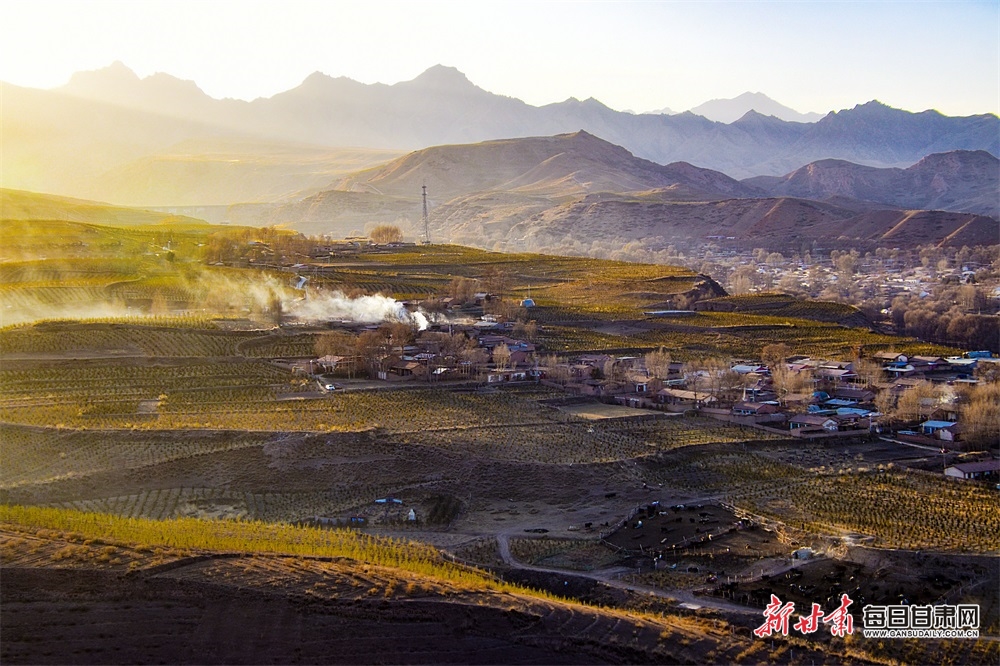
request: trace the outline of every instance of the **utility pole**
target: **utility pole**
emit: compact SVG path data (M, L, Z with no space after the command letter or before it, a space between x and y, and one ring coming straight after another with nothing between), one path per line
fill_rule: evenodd
M425 184L422 187L422 199L423 209L422 213L424 228L424 244L430 244L429 229L429 223L427 201L427 188Z

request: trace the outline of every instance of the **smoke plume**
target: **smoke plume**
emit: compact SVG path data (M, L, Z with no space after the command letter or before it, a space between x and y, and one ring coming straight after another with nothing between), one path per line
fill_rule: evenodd
M305 322L319 322L337 320L342 320L360 323L403 322L415 325L419 331L427 328L429 322L422 312L409 312L403 304L390 297L378 294L349 298L341 292L326 292L310 291L306 298L284 303L284 312L295 318Z

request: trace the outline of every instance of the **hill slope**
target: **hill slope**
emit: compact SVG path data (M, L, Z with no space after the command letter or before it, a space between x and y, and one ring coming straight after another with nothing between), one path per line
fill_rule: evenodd
M252 201L273 201L319 190L341 175L396 157L400 152L360 148L330 148L314 141L298 142L282 137L280 132L257 133L253 129L243 130L228 101L210 100L184 107L184 112L172 113L172 107L184 98L161 104L162 93L148 99L138 95L127 105L121 100L92 99L57 91L42 91L0 83L4 105L0 139L4 149L0 158L6 187L31 191L50 192L132 206L200 206ZM207 105L211 112L196 114L191 111Z
M878 169L840 160L824 160L809 164L782 177L758 177L742 181L776 196L789 196L816 199L846 198L908 208L936 209L976 213L995 216L1000 214L1000 160L985 151L953 151L929 155L907 169Z
M679 188L689 196L697 199L753 196L760 193L756 188L742 184L723 174L681 163L664 166L634 156L627 150L581 130L572 134L492 141L475 144L438 146L414 152L386 165L342 180L336 189L359 191L368 191L397 196L415 196L424 184L439 201L485 191L498 191L554 197L576 196L596 192L625 192Z
M652 249L664 249L671 243L699 243L716 236L742 244L790 249L817 242L864 246L886 240L903 247L929 243L965 244L996 243L995 220L975 213L923 212L915 200L988 200L991 186L989 163L997 161L987 153L958 153L947 156L931 156L909 169L882 170L835 161L818 162L783 179L757 178L740 183L720 173L679 162L664 166L634 157L628 151L582 131L573 134L434 147L409 154L382 167L363 171L339 181L337 188L294 203L244 213L261 215L252 222L286 223L312 233L346 233L373 222L398 223L411 238L422 237L420 187L428 185L431 239L481 247L576 254L589 252L593 243L616 245L640 240ZM251 222L233 211L232 222ZM785 189L803 192L797 196L784 194Z
M117 226L131 226L168 223L173 224L207 224L201 220L164 213L112 205L66 197L0 188L0 220L55 220Z
M867 247L884 242L900 247L911 247L921 244L971 245L996 243L997 221L985 216L937 211L912 211L898 210L862 211L826 203L794 198L780 198L696 203L651 202L618 200L584 201L549 209L511 227L507 236L512 248L522 249L548 247L558 251L584 239L614 240L619 243L645 239L655 247L659 244L707 241L711 237L730 238L739 245L783 250L798 249L817 241L825 245Z

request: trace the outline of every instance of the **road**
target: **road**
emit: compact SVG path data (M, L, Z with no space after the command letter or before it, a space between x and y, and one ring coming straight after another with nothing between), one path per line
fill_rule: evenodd
M665 591L655 587L627 582L620 579L620 575L632 572L630 568L618 567L592 571L572 571L534 566L520 562L512 556L509 544L510 535L505 533L496 534L499 554L506 565L515 569L567 576L588 578L618 589L634 592L639 592L684 604L694 608L708 608L726 612L757 616L761 615L761 611L734 604L712 597L698 596L687 590L675 590Z

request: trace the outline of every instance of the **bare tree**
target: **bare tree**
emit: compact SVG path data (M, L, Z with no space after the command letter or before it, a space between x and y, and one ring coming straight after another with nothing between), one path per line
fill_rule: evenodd
M979 385L972 391L969 402L962 410L961 419L962 429L962 436L969 448L974 449L987 449L1000 441L1000 382L988 382Z
M355 366L356 340L355 336L345 331L330 331L317 337L314 347L315 352L318 357L331 356L340 356L344 359L337 367L343 367L349 377L354 375Z
M700 389L706 386L708 379L704 369L704 364L702 360L695 359L684 363L682 371L685 379L686 387L694 393L696 407L705 396L699 395Z
M468 374L472 374L479 370L489 359L489 355L486 350L480 347L471 346L473 347L466 347L461 353L462 360L465 364L464 366Z
M533 341L537 338L538 330L538 324L533 320L526 323L519 319L512 330L512 334L515 338Z
M375 243L380 244L385 244L397 242L401 242L403 237L402 232L398 226L383 224L373 228L369 234L369 238Z
M883 390L876 395L874 402L876 409L882 416L881 421L890 425L898 419L897 408L898 397L892 390Z
M473 279L459 276L452 279L448 286L448 294L459 303L467 303L471 301L476 292L477 282Z
M804 370L796 371L790 369L786 364L782 363L771 369L772 386L783 403L788 394L801 392L812 384L812 375Z
M784 364L791 353L789 346L784 343L776 343L763 346L761 352L761 358L763 363L773 372L776 367Z
M383 329L375 331L365 331L358 336L355 345L355 354L365 366L370 376L375 377L382 368L382 362L388 354L390 348L388 338Z
M885 379L885 375L881 365L877 362L868 359L858 358L853 361L853 370L861 384L868 387L881 383Z
M546 368L547 378L553 381L565 384L570 380L570 372L568 366L560 360L555 354L542 357L539 363Z
M900 396L897 405L897 413L900 419L907 421L913 421L925 418L933 412L937 405L938 390L928 381L921 381Z
M658 350L647 353L644 358L647 371L653 377L659 379L667 379L669 374L671 361L671 354L661 347Z
M504 343L501 343L493 348L492 357L497 370L501 372L508 369L511 359L511 352L508 346Z
M390 340L393 346L397 347L400 354L402 354L405 346L413 342L415 335L415 327L411 322L394 321L382 325L380 328L384 331L384 336Z

